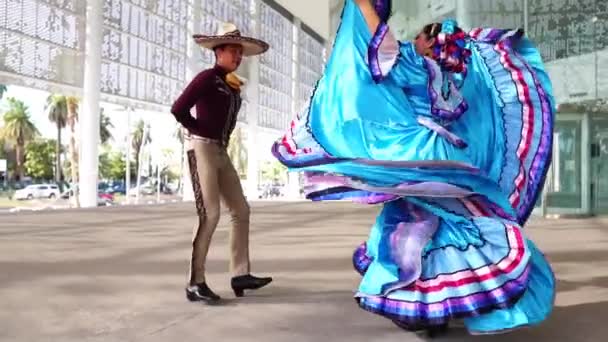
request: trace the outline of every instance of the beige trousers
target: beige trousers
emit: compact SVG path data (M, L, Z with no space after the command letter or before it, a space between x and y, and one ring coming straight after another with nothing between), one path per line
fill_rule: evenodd
M231 161L225 148L213 142L200 140L191 140L190 149L187 153L198 218L198 223L193 232L193 244L189 275L189 281L190 285L205 283L205 264L212 237L220 218L220 198L231 212L232 228L230 235L231 260L230 265L231 273L235 276L249 274L250 270L249 249L249 226L250 208L244 195L238 174Z

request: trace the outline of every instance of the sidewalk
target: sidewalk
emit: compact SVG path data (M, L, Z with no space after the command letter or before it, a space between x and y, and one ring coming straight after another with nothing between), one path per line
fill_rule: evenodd
M192 203L159 206L113 207L94 210L40 212L0 216L0 341L22 342L27 341L142 341L219 342L263 340L292 342L307 341L422 341L422 337L399 330L387 320L358 309L352 297L359 280L351 265L352 248L365 239L378 208L341 203L293 203L255 202L253 207L251 244L254 274L274 276L273 285L238 301L229 291L227 218L223 218L210 251L208 283L227 300L224 306L212 307L185 302L183 287L186 280L191 233L195 221ZM525 231L547 253L559 279L557 305L553 317L542 326L505 335L488 337L470 337L457 327L443 340L460 341L604 341L608 333L608 229L605 220L534 220Z

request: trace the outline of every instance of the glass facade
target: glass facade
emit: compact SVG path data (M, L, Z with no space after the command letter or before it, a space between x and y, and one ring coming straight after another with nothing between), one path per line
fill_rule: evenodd
M470 25L477 27L487 27L507 28L524 27L524 12L523 8L524 4L524 0L468 0L466 11L468 15Z
M84 48L84 2L80 0L47 1L37 0L1 0L0 5L0 71L17 76L9 78L12 84L31 86L47 90L52 83L60 86L81 87L83 80L83 65L82 52Z
M260 8L260 37L270 44L270 50L260 57L260 78L259 89L260 93L259 104L259 126L280 130L287 128L291 118L292 104L293 61L294 26L292 21L267 4L262 2Z
M477 26L508 27L527 27L527 33L539 49L552 80L557 103L600 103L608 97L607 87L604 80L608 35L608 2L599 0L570 1L566 0L475 0L468 3L464 12L470 22ZM592 104L577 111L559 110L556 117L553 161L545 188L548 214L588 214L606 212L608 207L605 200L608 196L607 177L601 173L608 162L608 156L602 152L605 114L591 113Z
M509 28L524 27L526 22L524 7L527 3L527 16L528 34L538 46L545 61L549 61L581 55L605 48L608 44L608 2L601 0L584 0L580 1L556 0L469 0L465 11L469 17L469 22L477 26L485 26Z
M564 120L556 127L554 132L553 163L551 172L549 176L549 180L546 185L548 193L547 200L548 206L561 208L576 209L582 206L581 162L581 120L573 119L575 120Z
M592 118L591 125L592 129L591 134L591 153L592 161L591 165L593 178L591 180L593 187L593 205L596 212L606 214L608 213L608 117L601 115L597 115Z
M296 110L300 110L306 107L316 84L322 74L325 63L325 47L321 40L310 33L304 28L300 28L298 33L299 41L299 54L298 58L299 70L299 84L297 97Z

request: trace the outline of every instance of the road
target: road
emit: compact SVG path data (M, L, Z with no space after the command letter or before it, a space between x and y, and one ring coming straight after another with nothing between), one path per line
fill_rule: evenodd
M213 240L208 263L208 283L227 300L224 306L211 307L185 301L183 287L186 280L191 233L195 221L193 207L190 203L158 206L118 207L64 211L26 212L0 215L0 341L80 341L174 341L221 342L261 340L298 342L303 341L422 341L424 337L401 331L385 319L358 309L353 299L353 291L360 280L350 264L352 249L365 238L378 209L345 203L287 203L265 202L253 204L251 246L254 274L274 276L275 282L251 296L236 300L229 291L228 256L228 219L224 217ZM442 340L451 341L606 341L608 333L608 228L604 219L534 221L525 230L549 256L559 281L556 307L552 318L539 327L493 337L470 337L458 326Z

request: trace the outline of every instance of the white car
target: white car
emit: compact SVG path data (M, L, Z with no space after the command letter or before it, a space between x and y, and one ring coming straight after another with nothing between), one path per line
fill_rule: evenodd
M35 185L30 185L26 187L15 192L15 199L20 200L30 200L36 198L47 198L52 199L60 197L60 193L57 185L51 184L37 184Z

